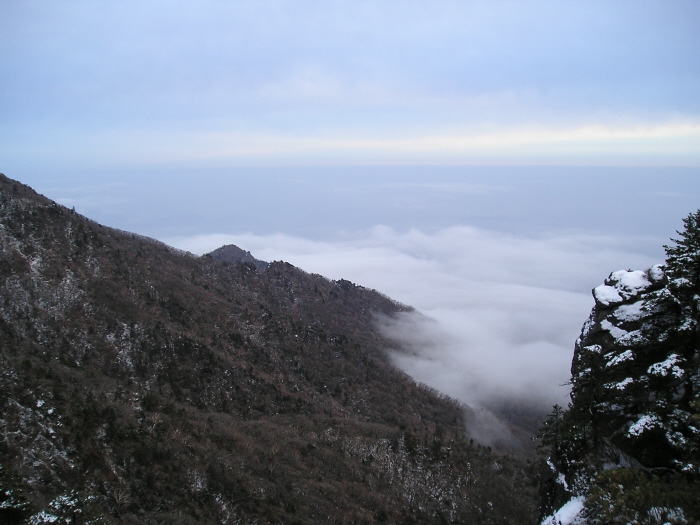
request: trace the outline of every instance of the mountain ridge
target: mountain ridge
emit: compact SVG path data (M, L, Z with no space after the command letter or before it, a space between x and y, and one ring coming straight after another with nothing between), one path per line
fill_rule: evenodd
M10 523L69 523L79 515L83 523L434 523L455 521L529 523L534 515L534 467L471 442L464 426L469 409L416 383L389 363L384 350L392 344L377 331L374 317L406 311L410 308L348 281L332 281L275 261L262 270L253 265L192 256L151 239L100 225L0 175L0 343L1 355L0 485L4 492L0 513Z

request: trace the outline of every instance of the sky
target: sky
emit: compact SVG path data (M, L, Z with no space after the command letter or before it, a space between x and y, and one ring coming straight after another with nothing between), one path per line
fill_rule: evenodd
M416 308L423 314L383 328L414 351L413 357L391 353L397 364L420 381L477 406L492 406L495 399L531 399L544 404L566 404L566 386L574 342L593 304L589 291L614 270L642 268L663 260L663 246L700 202L700 3L693 1L328 1L3 1L0 11L0 171L106 225L140 233L199 254L233 242L263 260L286 260L308 271L369 286Z
M231 163L513 163L697 165L700 160L699 46L697 41L700 7L695 1L410 1L220 1L6 1L0 5L1 154L9 167L58 165L89 168L156 165L225 166Z

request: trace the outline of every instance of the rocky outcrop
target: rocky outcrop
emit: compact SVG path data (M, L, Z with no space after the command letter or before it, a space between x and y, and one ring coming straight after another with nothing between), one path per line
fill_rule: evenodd
M659 265L644 271L618 271L611 274L604 284L593 290L596 304L576 344L572 368L572 402L578 411L589 412L593 446L602 450L614 450L613 454L604 454L599 458L607 467L618 464L626 456L635 458L639 464L649 469L662 468L689 470L699 469L687 457L697 440L698 430L690 404L697 391L698 355L694 345L683 344L683 339L693 339L697 323L693 316L683 316L680 300L674 293L672 284L666 276L663 267Z
M550 514L572 498L587 502L582 515L589 515L591 524L602 522L595 515L596 500L608 498L611 486L623 486L613 481L615 477L635 475L636 482L646 490L654 483L660 483L672 493L679 479L695 484L700 477L700 351L698 325L700 250L700 233L697 228L700 218L699 212L685 219L686 229L673 247L666 247L667 259L665 265L656 265L644 271L619 270L610 274L603 284L593 289L595 305L576 342L571 372L571 402L568 411L555 410L542 430L542 441L551 448L552 477L543 497L543 515ZM687 516L672 504L660 503L658 507L633 511L643 517L655 508L667 509L666 515ZM603 478L610 486L602 487Z
M235 245L225 245L205 255L205 257L208 257L230 263L247 263L252 265L259 270L263 270L268 267L268 263L257 259L248 251L242 249Z

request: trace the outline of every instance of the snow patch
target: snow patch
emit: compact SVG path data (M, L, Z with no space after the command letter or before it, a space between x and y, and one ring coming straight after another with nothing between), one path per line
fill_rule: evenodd
M643 317L645 313L643 309L645 302L641 300L634 303L626 305L620 305L614 313L614 317L621 321L629 322L630 321L635 321Z
M616 356L609 360L606 364L606 368L614 366L626 361L633 360L635 356L631 350L626 350L626 351Z
M651 365L648 369L649 374L666 377L669 373L678 378L682 377L684 370L677 366L681 358L676 354L671 354L665 361Z
M601 285L593 289L593 293L595 300L603 304L607 306L607 305L619 303L623 301L623 299L620 295L615 288L605 285Z
M679 277L681 278L672 279L671 284L678 288L686 287L692 284L691 281L684 277Z
M679 328L680 331L694 330L697 326L697 322L691 317L687 317Z
M640 293L648 288L652 284L647 278L646 272L639 270L632 271L618 270L620 271L613 272L608 279L609 283L614 285L620 295L627 299Z
M631 384L633 381L633 379L628 377L629 378L627 378L620 382L615 384L611 383L606 385L606 388L612 389L623 390L625 389L627 385Z
M681 467L681 470L685 472L689 472L694 473L698 471L700 471L700 469L696 469L696 467L691 463L689 463Z
M30 517L28 521L29 525L42 525L59 522L60 523L73 523L73 520L60 517L67 514L72 515L80 514L82 510L79 506L79 501L74 491L67 495L60 495L48 504L47 509L43 510L36 514Z
M652 285L651 280L655 282L663 278L663 271L659 265L649 268L647 272L639 270L632 271L620 270L611 273L603 285L596 287L593 291L593 295L597 302L607 306L619 303L638 295Z
M582 378L582 377L591 373L592 371L592 369L591 368L587 368L583 370L578 372L577 375L578 378Z
M641 416L638 421L631 425L628 431L628 436L633 437L637 437L641 435L645 430L651 429L660 425L660 422L657 416L648 414L644 414L646 415Z
M566 490L568 491L569 489L568 484L563 473L559 473L556 482L560 485Z
M648 271L648 275L651 280L655 282L661 281L665 276L665 272L662 265L658 264L651 267Z
M617 343L622 345L629 346L634 346L646 343L648 341L646 337L642 334L641 330L634 330L623 335L617 338Z
M673 446L677 448L682 448L687 445L688 441L680 432L674 431L668 431L665 436L668 442Z
M577 525L585 523L581 514L584 508L584 504L585 498L582 496L578 496L573 498L564 505L552 515L544 519L541 523L541 525Z
M619 339L627 335L628 332L614 325L606 319L600 323L601 328L609 332L615 339Z
M32 516L31 516L28 522L31 525L38 525L43 524L54 523L58 521L59 517L44 511L42 511Z

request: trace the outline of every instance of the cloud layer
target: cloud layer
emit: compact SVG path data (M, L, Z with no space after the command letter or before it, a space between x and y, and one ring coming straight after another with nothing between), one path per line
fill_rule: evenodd
M574 342L593 304L590 291L612 271L621 268L647 267L658 262L645 255L617 250L615 239L580 235L527 237L502 234L465 226L457 226L429 234L416 230L401 232L381 226L332 242L322 242L285 235L211 235L166 240L175 246L201 254L226 243L236 244L264 260L285 260L307 271L336 279L344 278L379 291L418 309L420 314L410 314L393 321L383 320L383 330L409 352L391 352L396 364L417 380L474 406L497 408L499 404L526 401L534 406L548 407L555 403L565 406L568 389L562 385L568 380Z

